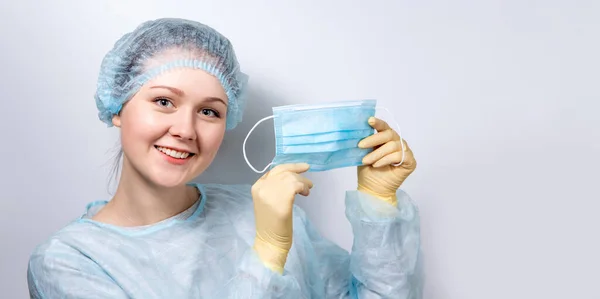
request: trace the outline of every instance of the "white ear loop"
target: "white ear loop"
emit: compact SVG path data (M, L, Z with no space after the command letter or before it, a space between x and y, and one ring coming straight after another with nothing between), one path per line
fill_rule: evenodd
M252 132L258 125L264 121L274 117L273 115L264 118L258 121L251 129L248 133L243 143L243 154L246 162L251 169L257 173L263 173L273 164L272 162L267 165L262 171L255 169L249 161L246 154L246 143L249 137Z
M399 166L404 162L406 154L405 151L405 145L402 136L400 128L398 123L395 119L393 115L390 111L390 110L384 107L376 107L376 109L382 109L386 110L389 114L392 120L396 125L396 129L398 134L400 138L401 145L402 151L402 158L400 162L395 164L390 164L394 166Z

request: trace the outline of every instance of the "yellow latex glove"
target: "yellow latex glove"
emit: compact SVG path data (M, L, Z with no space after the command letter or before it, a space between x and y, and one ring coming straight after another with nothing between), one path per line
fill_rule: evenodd
M252 187L256 229L254 248L264 265L276 272L282 273L287 258L288 252L292 245L293 228L292 221L292 211L295 195L300 194L307 197L314 183L299 174L309 170L309 165L305 163L291 164L279 165L263 175Z
M400 138L399 134L394 130L384 121L374 117L369 117L368 123L378 132L361 140L358 145L361 148L374 148L374 151L365 156L362 161L364 165L357 167L358 186L358 190L374 196L383 200L397 207L397 198L396 193L399 187L405 180L416 168L416 161L411 150L406 142ZM397 166L392 165L402 162L402 142L404 142L404 160L401 165Z

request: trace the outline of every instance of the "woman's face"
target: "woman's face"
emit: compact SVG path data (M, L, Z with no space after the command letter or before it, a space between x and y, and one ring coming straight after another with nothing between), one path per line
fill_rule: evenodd
M124 156L124 170L129 167L132 174L138 175L155 185L166 187L173 187L187 183L203 172L213 160L222 142L226 128L227 96L218 79L202 70L192 69L181 69L168 72L144 84L134 97L125 104L119 116L113 116L113 124L121 129L121 140Z

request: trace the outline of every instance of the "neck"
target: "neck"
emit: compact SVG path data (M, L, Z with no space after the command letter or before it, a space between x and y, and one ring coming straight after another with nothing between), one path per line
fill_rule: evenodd
M147 225L155 223L171 217L180 213L192 206L198 199L198 192L196 188L183 185L171 187L158 186L145 178L139 173L124 159L123 162L123 169L119 183L115 195L106 207L106 214L102 218L121 226L136 226Z

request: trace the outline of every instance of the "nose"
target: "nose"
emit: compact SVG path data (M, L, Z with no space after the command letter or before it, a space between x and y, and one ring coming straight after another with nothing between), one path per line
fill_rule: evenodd
M185 116L181 114L174 117L173 123L169 130L169 134L174 137L183 140L196 140L197 135L196 134L194 123L194 118L189 116Z

